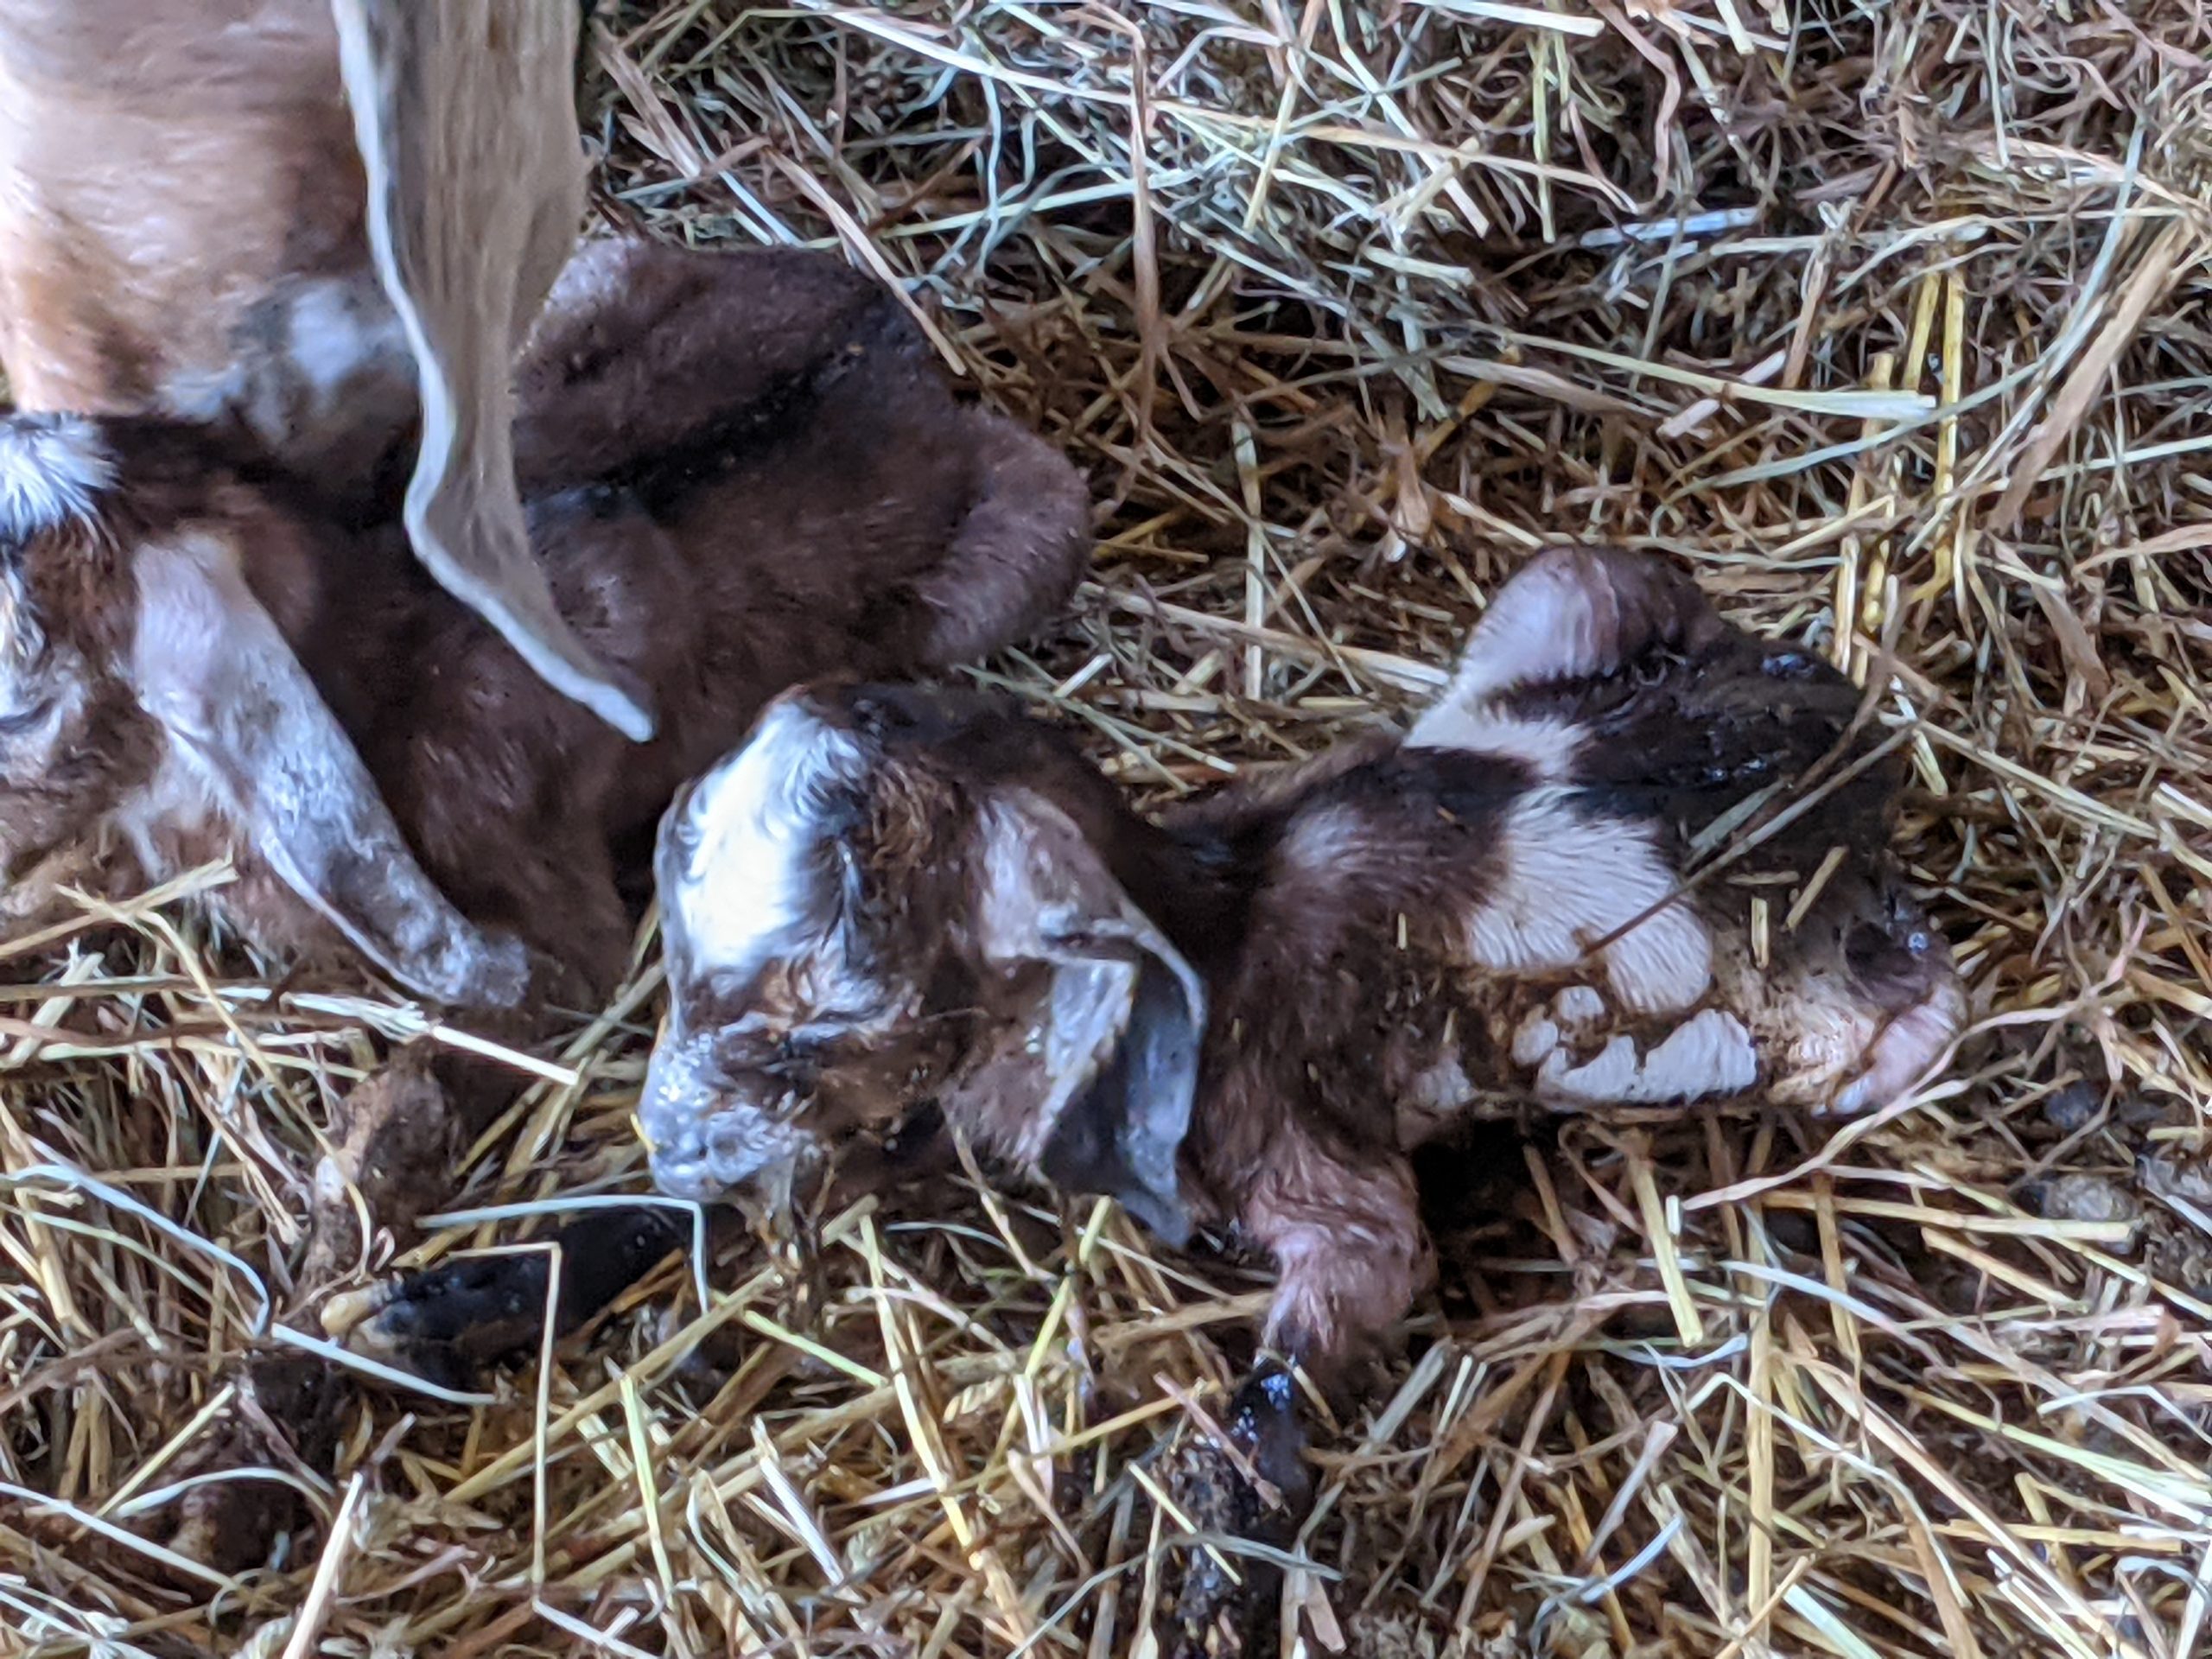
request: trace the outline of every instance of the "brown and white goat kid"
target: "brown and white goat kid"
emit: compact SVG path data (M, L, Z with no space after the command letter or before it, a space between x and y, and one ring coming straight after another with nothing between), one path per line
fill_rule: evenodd
M1043 622L1072 592L1089 548L1087 492L1066 460L1004 418L959 405L896 297L830 257L785 251L705 253L632 239L588 243L563 272L520 368L515 457L531 537L566 623L594 655L646 687L663 719L653 741L636 747L535 677L501 636L421 573L396 524L364 529L303 493L256 450L173 419L15 415L0 422L0 931L48 914L65 883L127 887L229 854L240 876L206 901L232 925L275 951L305 954L346 941L411 990L444 1003L484 1006L606 994L625 963L634 925L616 881L625 857L644 875L655 823L676 788L734 743L777 690L828 671L892 675L952 664L1012 641Z
M996 701L884 685L798 688L769 707L749 741L678 798L663 825L658 861L671 1004L639 1110L660 1186L696 1199L780 1176L857 1125L881 1125L930 1098L985 1152L1065 1187L1113 1195L1171 1242L1196 1226L1239 1236L1272 1255L1280 1273L1266 1338L1325 1377L1361 1359L1408 1308L1430 1269L1408 1154L1466 1115L1517 1098L1568 1111L1618 1103L1663 1107L1748 1094L1821 1112L1854 1113L1895 1100L1940 1058L1961 1026L1965 1004L1947 946L1906 893L1888 847L1898 766L1853 724L1860 694L1822 663L1724 623L1689 580L1654 557L1570 548L1536 556L1497 594L1444 695L1402 734L1387 731L1147 822L1058 734ZM1833 789L1726 870L1685 892L1683 880L1702 842L1764 801L1781 805L1824 759ZM1754 938L1758 895L1776 897L1777 925Z
M379 511L420 435L403 511L414 548L439 582L488 620L547 681L639 739L652 729L640 689L593 658L569 626L531 554L508 448L512 356L574 245L583 211L583 162L573 96L579 4L561 0L0 0L0 358L18 408L49 413L166 415L238 428L335 505Z

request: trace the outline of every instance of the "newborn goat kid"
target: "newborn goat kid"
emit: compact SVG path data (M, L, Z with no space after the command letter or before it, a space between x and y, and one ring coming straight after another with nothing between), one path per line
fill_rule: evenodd
M0 926L36 918L63 881L157 880L227 852L241 877L207 902L249 938L286 954L348 942L411 990L447 1004L505 1005L554 990L595 1000L623 969L634 925L616 885L620 859L647 863L654 823L675 788L741 735L766 699L793 682L834 671L893 675L969 658L1037 626L1072 590L1088 548L1086 494L1071 466L1038 440L997 416L958 406L893 296L832 258L800 253L690 253L639 239L588 243L563 273L520 368L515 455L532 540L566 622L594 655L646 688L663 718L653 742L636 747L532 674L503 637L419 570L397 524L367 530L319 511L262 458L169 420L14 416L0 429Z
M856 1124L881 1124L929 1097L984 1151L1068 1188L1112 1194L1171 1243L1196 1224L1233 1231L1273 1255L1281 1276L1265 1334L1276 1350L1337 1378L1407 1312L1430 1268L1408 1154L1486 1101L1529 1097L1554 1109L1678 1104L1749 1092L1822 1111L1856 1112L1895 1098L1941 1055L1960 1027L1964 1004L1946 946L1904 892L1887 846L1898 767L1851 729L1859 694L1823 664L1726 625L1689 581L1654 558L1567 549L1537 556L1499 591L1443 696L1403 736L1385 732L1147 823L1056 734L995 702L884 687L802 687L770 706L748 743L678 798L664 823L658 867L671 1006L639 1112L661 1187L697 1199L779 1174ZM1848 735L1827 795L1711 880L1681 891L1692 856L1763 801L1777 804Z

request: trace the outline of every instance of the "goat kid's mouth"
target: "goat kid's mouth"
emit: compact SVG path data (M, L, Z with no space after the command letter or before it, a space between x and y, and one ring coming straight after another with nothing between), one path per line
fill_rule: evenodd
M795 1180L806 1148L800 1136L741 1107L706 1115L692 1131L667 1141L649 1137L649 1165L655 1186L666 1196L702 1203L718 1202L747 1190L767 1192L787 1192Z
M715 1201L742 1187L785 1185L813 1141L797 1124L806 1107L799 1090L771 1078L753 1078L751 1088L734 1078L713 1058L711 1038L670 1039L655 1047L638 1111L637 1127L647 1147L654 1185L668 1196L703 1203Z

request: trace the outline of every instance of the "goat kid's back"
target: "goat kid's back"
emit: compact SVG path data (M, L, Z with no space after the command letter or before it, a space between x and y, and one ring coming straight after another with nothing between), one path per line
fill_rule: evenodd
M511 931L598 989L622 963L631 925L614 882L625 841L642 838L677 783L728 747L766 698L791 681L832 672L897 673L944 664L1014 639L1041 622L1071 591L1088 546L1086 496L1073 469L1033 435L956 403L892 297L819 255L696 253L629 241L589 245L571 266L524 361L517 445L535 543L567 622L595 654L648 688L664 715L658 736L639 749L543 685L496 632L416 570L395 531L359 534L289 494L283 474L229 455L195 429L158 421L13 423L0 484L14 542L0 563L0 715L23 710L17 735L0 719L0 793L41 809L0 812L0 858L21 870L92 834L124 841L157 872L234 837L248 876L232 911L276 949L302 950L330 923L404 982L443 1001L498 1001L516 994L517 968L492 935Z

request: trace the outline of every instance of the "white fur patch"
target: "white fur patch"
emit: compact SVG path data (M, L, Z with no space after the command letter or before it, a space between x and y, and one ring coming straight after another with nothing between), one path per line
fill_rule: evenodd
M1558 718L1517 715L1488 704L1465 704L1446 700L1429 709L1416 721L1406 740L1408 748L1446 748L1514 759L1527 765L1541 782L1559 782L1567 778L1581 745L1581 732L1569 721Z
M1454 1110L1465 1103L1475 1095L1475 1085L1466 1071L1458 1053L1448 1048L1440 1053L1432 1065L1409 1079L1402 1104L1415 1110L1439 1115Z
M1713 948L1707 930L1685 899L1674 894L1675 875L1643 826L1577 812L1567 791L1539 787L1514 803L1499 840L1503 873L1496 888L1467 919L1467 947L1473 964L1501 973L1531 973L1571 968L1608 938L1599 952L1613 991L1636 1013L1660 1013L1687 1007L1703 995L1712 981Z
M1647 1054L1640 1054L1634 1040L1625 1034L1615 1036L1592 1061L1572 1068L1564 1050L1554 1050L1540 1070L1539 1084L1548 1093L1579 1101L1661 1104L1740 1092L1756 1083L1758 1073L1757 1053L1748 1031L1732 1014L1708 1008L1676 1028Z
M1554 998L1554 1006L1559 1018L1573 1026L1585 1026L1604 1017L1607 1010L1602 995L1586 984L1563 988Z
M130 849L149 880L162 881L181 874L169 855L169 843L174 837L193 836L225 822L224 803L218 799L207 774L175 748L166 746L152 776L117 806L110 820L115 832Z
M1516 1065L1530 1067L1537 1066L1557 1051L1562 1040L1562 1031L1542 1007L1530 1011L1516 1030L1510 1052Z
M1549 1004L1530 1009L1516 1030L1510 1052L1517 1065L1535 1067L1553 1056L1568 1033L1579 1033L1605 1015L1606 1007L1602 995L1591 986L1573 985L1561 988Z
M114 463L97 425L86 418L72 416L17 414L0 421L0 538L18 542L93 516L98 498L113 482Z
M1374 842L1372 822L1355 808L1338 806L1306 811L1294 820L1281 842L1278 856L1287 868L1325 873L1339 870Z
M339 282L317 282L303 286L291 302L288 323L288 354L310 397L310 407L317 416L328 411L364 367L372 362L404 362L405 338L397 317L385 308L366 305L360 289Z
M282 318L282 350L271 357L255 348L217 368L173 374L158 389L158 406L178 418L201 423L234 415L275 451L288 457L313 459L328 446L356 440L360 433L403 425L416 398L416 370L404 327L371 275L303 282L291 294Z
M1540 556L1510 578L1471 632L1446 690L1422 721L1441 717L1446 710L1475 709L1518 688L1592 676L1612 665L1599 651L1599 605L1611 606L1610 591L1598 598L1585 576L1586 565L1568 550Z
M820 791L824 785L855 772L861 760L851 737L826 725L802 702L785 700L771 706L745 744L697 781L683 809L681 856L665 865L661 900L680 920L692 965L699 971L747 979L788 944L804 914L809 889L808 861L822 839Z

